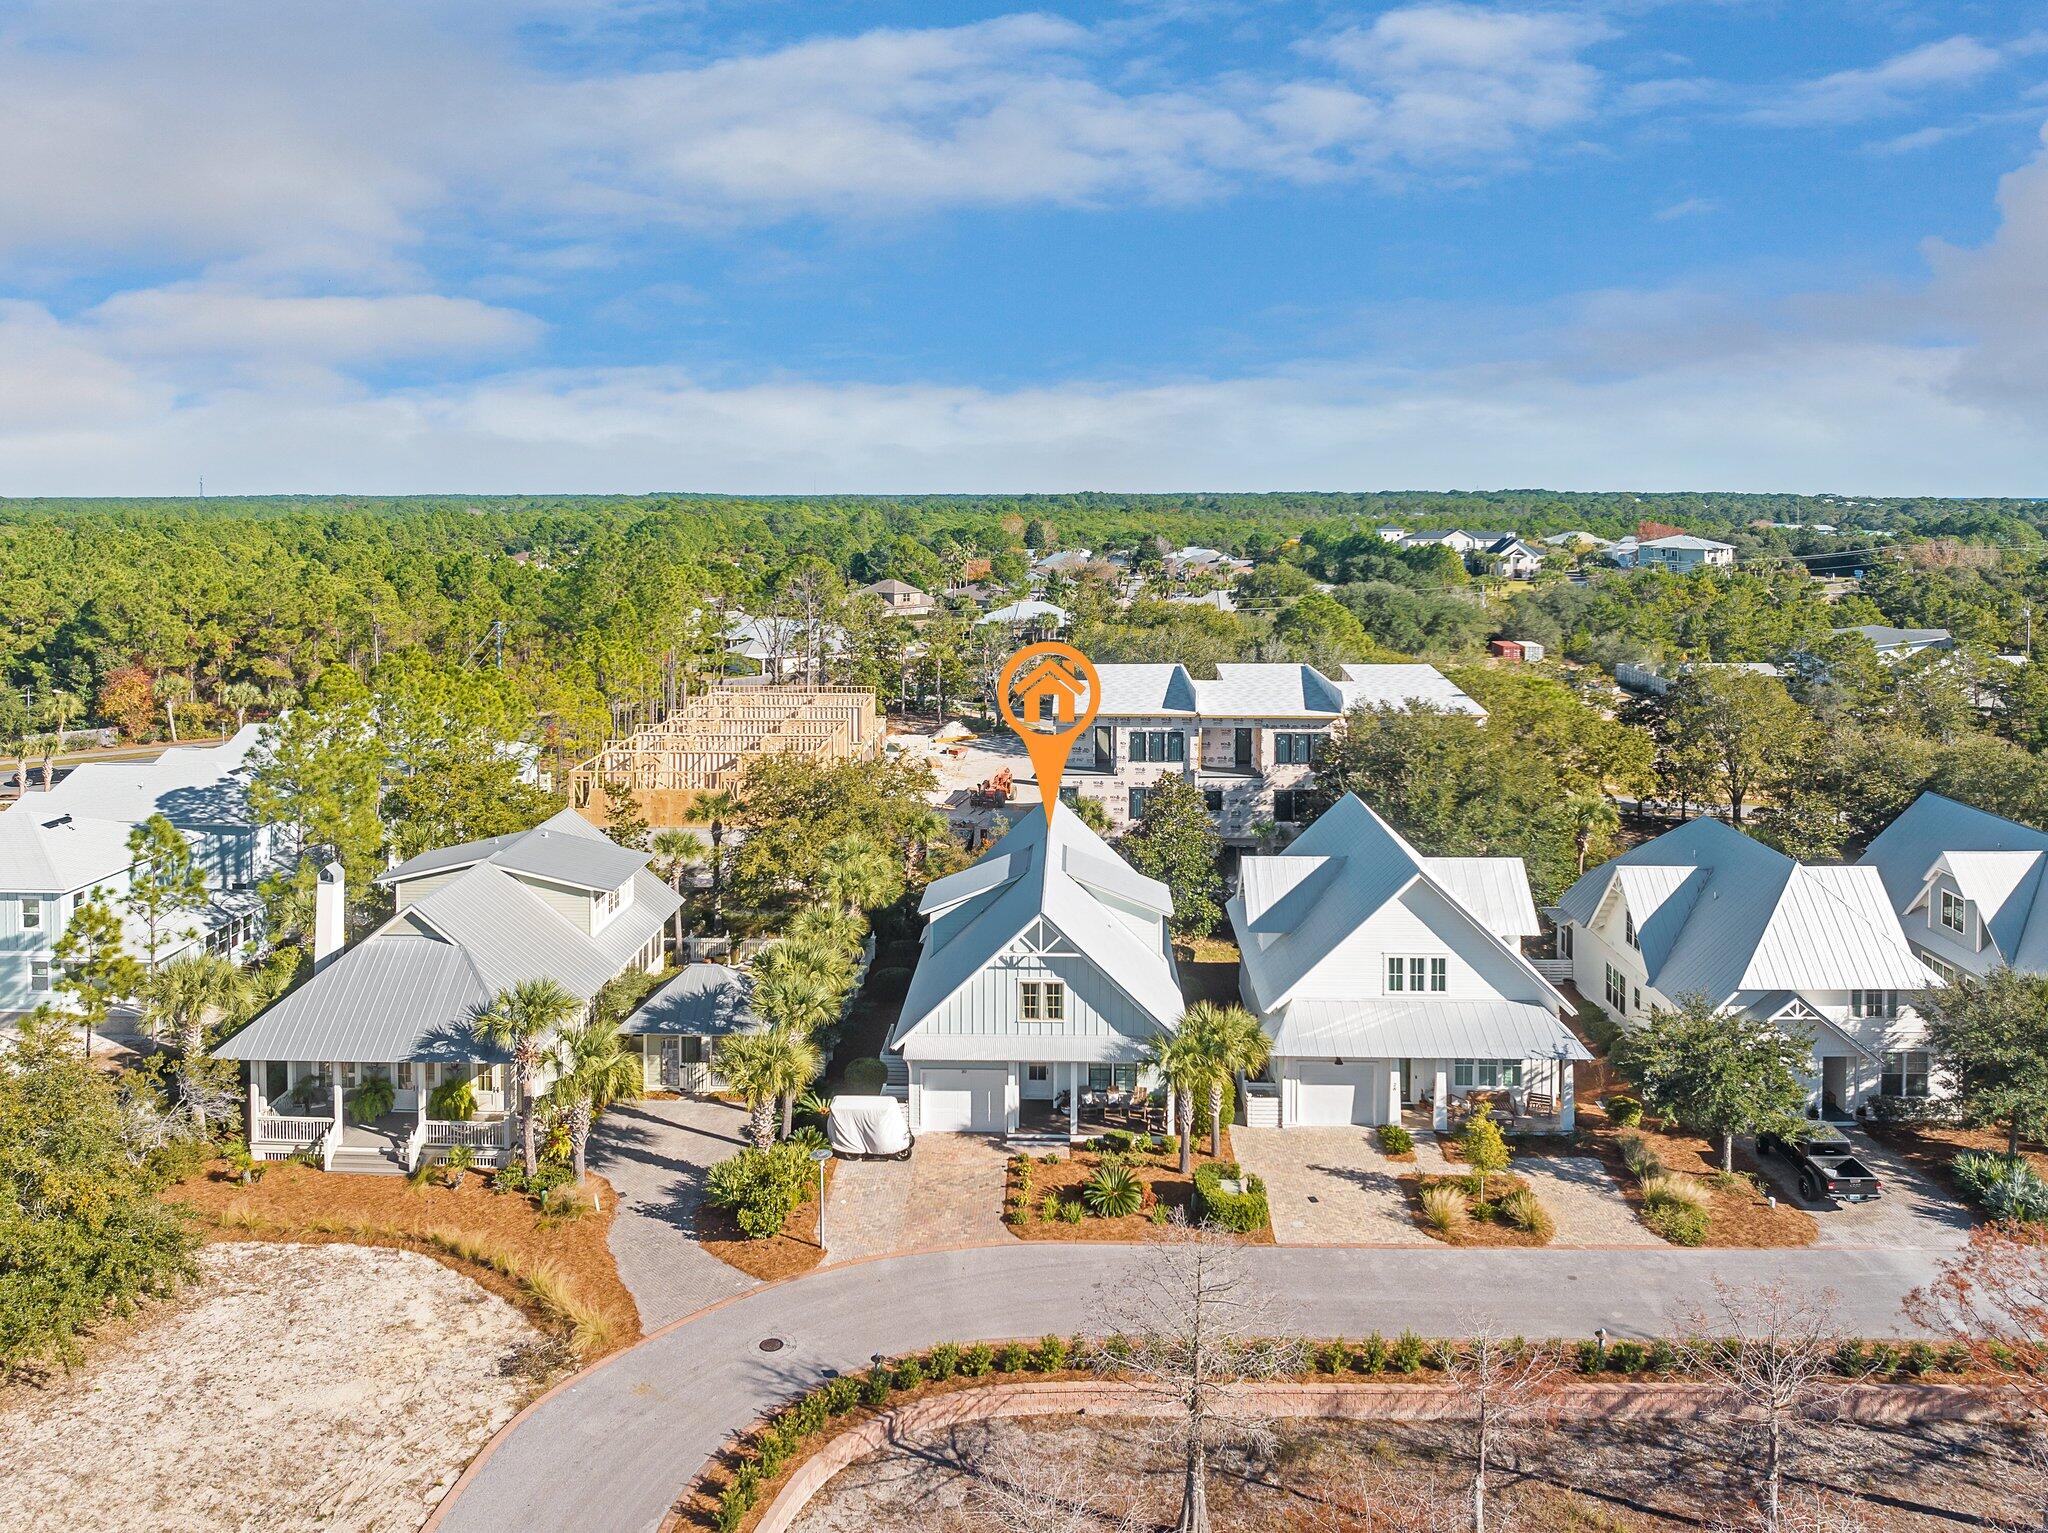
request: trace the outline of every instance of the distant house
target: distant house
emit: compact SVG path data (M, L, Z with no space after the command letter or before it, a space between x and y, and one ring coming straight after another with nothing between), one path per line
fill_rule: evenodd
M1944 981L1982 977L2001 965L2032 973L2048 973L2048 899L2041 880L2048 867L2048 833L1934 793L1923 793L1871 843L1860 863L1875 870L1917 956Z
M1683 533L1640 541L1636 546L1635 561L1639 567L1659 567L1683 574L1705 567L1733 567L1735 551L1731 545Z
M1527 579L1533 577L1541 567L1544 556L1541 551L1515 536L1504 534L1483 546L1476 556L1500 574L1511 579Z
M1783 677L1783 668L1769 662L1683 662L1668 670L1652 665L1635 662L1618 662L1613 669L1616 683L1626 690L1660 696L1666 696L1679 678L1697 672L1738 670L1771 677Z
M890 578L876 582L863 588L863 593L874 596L893 614L909 617L928 615L936 608L936 602L929 594L906 582Z
M1272 1038L1272 1059L1261 1082L1246 1083L1247 1121L1284 1127L1400 1123L1404 1108L1430 1101L1436 1126L1446 1126L1451 1104L1476 1089L1496 1090L1515 1107L1519 1126L1569 1132L1575 1120L1571 1063L1591 1057L1564 1022L1572 1005L1522 954L1518 943L1540 929L1520 858L1424 858L1356 796L1346 794L1279 856L1246 856L1228 911L1242 956L1240 992Z
M1955 648L1951 631L1942 628L1922 629L1901 628L1878 624L1865 624L1834 630L1837 634L1858 633L1867 639L1884 659L1897 661L1929 651L1947 651Z
M645 1089L700 1093L719 1089L713 1058L718 1041L737 1033L757 1030L762 1025L752 1008L751 977L739 970L716 963L691 963L656 990L619 1028L642 1063Z
M932 882L918 907L927 920L917 967L883 1057L902 1061L911 1126L918 1132L1010 1133L1028 1121L1046 1129L1078 1132L1090 1098L1155 1088L1144 1058L1148 1039L1177 1027L1182 1005L1170 931L1171 895L1164 885L1137 874L1073 812L1022 812L1006 835L972 867Z
M1576 988L1625 1027L1696 994L1718 1009L1769 1023L1812 1042L1807 1085L1816 1110L1850 1112L1876 1095L1924 1095L1928 1088L1925 1032L1910 1003L1934 978L1908 943L1885 885L1874 866L1804 866L1714 818L1702 816L1581 875L1557 906L1557 956L1571 960Z
M736 610L729 615L724 635L728 654L750 663L762 680L772 684L810 679L826 658L844 652L845 632L836 625L819 624L814 636L811 624L796 617L752 617Z
M989 611L976 620L977 626L1004 625L1047 634L1064 630L1071 622L1070 613L1056 605L1036 599L1024 599Z
M1033 577L1040 579L1056 574L1071 576L1078 575L1093 559L1091 551L1086 549L1052 551L1035 560L1029 568Z
M396 905L392 915L357 945L340 951L341 869L333 864L322 876L322 906L316 918L314 973L214 1051L248 1066L247 1123L251 1153L263 1160L314 1150L327 1168L397 1173L466 1146L483 1165L499 1163L510 1148L516 1093L503 1052L478 1038L470 1019L501 992L527 980L552 980L586 1006L610 980L633 970L653 972L662 965L680 896L646 867L649 854L617 845L567 808L531 830L426 852L378 876ZM357 1123L346 1114L347 1097L374 1078L390 1082L394 1095L389 1114ZM474 1115L456 1115L446 1094L467 1085Z
M154 814L162 814L184 835L207 885L207 905L160 942L159 963L198 949L238 958L263 932L263 906L255 887L286 855L273 829L257 825L247 806L247 785L261 726L251 724L220 745L170 747L153 760L88 763L74 768L46 792L26 792L0 815L0 1015L69 1002L57 988L55 948L81 902L98 890L119 910L134 864L127 837ZM131 952L142 951L143 923L128 917L125 943Z
M1612 547L1612 541L1584 531L1574 530L1548 535L1540 539L1546 546L1570 549L1579 552L1599 551Z
M1383 541L1391 543L1398 543L1404 540L1408 534L1408 529L1392 524L1380 525L1374 530Z
M1481 546L1480 540L1474 534L1456 529L1429 531L1410 534L1401 539L1401 546L1414 548L1444 547L1462 556L1473 552Z
M1208 607L1220 612L1233 613L1238 610L1236 601L1228 590L1217 590L1199 595L1182 594L1169 596L1165 599L1171 604Z

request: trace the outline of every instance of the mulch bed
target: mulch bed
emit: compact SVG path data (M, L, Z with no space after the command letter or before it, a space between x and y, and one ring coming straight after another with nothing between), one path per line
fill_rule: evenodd
M480 1173L465 1173L457 1187L445 1186L439 1177L417 1187L403 1177L336 1174L283 1162L269 1164L260 1180L244 1186L224 1161L215 1163L164 1190L163 1199L192 1211L206 1240L262 1240L312 1244L341 1243L414 1249L471 1278L545 1324L551 1320L521 1283L493 1268L450 1252L436 1242L451 1237L496 1249L526 1267L548 1266L581 1301L603 1316L608 1330L602 1352L630 1345L641 1337L640 1317L632 1295L620 1279L606 1238L618 1201L609 1183L593 1173L586 1186L599 1197L600 1210L569 1219L544 1216L529 1196L492 1191Z
M2003 1156L2007 1149L2007 1135L2000 1130L1952 1125L1872 1122L1862 1125L1871 1136L1906 1159L1965 1207L1973 1207L1949 1168L1954 1157L1964 1151L1983 1151ZM2021 1154L2036 1172L2048 1177L2048 1153L2042 1146L2022 1139Z
M1178 1171L1178 1154L1134 1155L1126 1161L1144 1190L1139 1213L1113 1220L1086 1213L1079 1223L1040 1217L1045 1198L1057 1192L1064 1201L1079 1201L1082 1187L1102 1162L1099 1153L1077 1146L1067 1155L1050 1162L1035 1157L1030 1165L1031 1189L1029 1205L1021 1219L1013 1211L1019 1176L1014 1158L1005 1176L1004 1226L1020 1240L1130 1242L1156 1238L1161 1227L1154 1223L1154 1208L1177 1209L1192 1220L1193 1182ZM1245 1244L1273 1244L1270 1227L1254 1234L1236 1237ZM1212 1160L1205 1152L1207 1134L1201 1135L1192 1165L1197 1167ZM1233 1161L1229 1132L1226 1125L1220 1161Z
M1516 1227L1498 1215L1499 1204L1510 1192L1528 1190L1530 1184L1509 1172L1495 1172L1486 1179L1489 1201L1483 1214L1470 1193L1467 1174L1401 1177L1411 1213L1419 1227L1434 1240L1453 1246L1528 1247L1547 1245L1550 1237ZM1465 1194L1469 1218L1465 1224L1447 1231L1436 1230L1423 1220L1421 1195L1427 1188L1449 1184Z
M1819 1227L1812 1215L1785 1202L1771 1208L1767 1193L1751 1178L1760 1174L1753 1154L1738 1142L1734 1158L1737 1180L1723 1187L1711 1179L1719 1170L1718 1148L1708 1140L1673 1128L1642 1124L1632 1130L1615 1130L1601 1111L1581 1109L1579 1145L1600 1155L1622 1187L1632 1209L1642 1217L1641 1193L1622 1161L1615 1141L1619 1132L1640 1134L1670 1172L1697 1178L1710 1200L1705 1247L1768 1249L1808 1246L1818 1239Z
M774 1281L808 1272L821 1262L826 1252L818 1240L819 1203L814 1191L791 1213L781 1232L764 1240L746 1237L730 1212L705 1202L697 1215L699 1244L709 1253L733 1267L763 1281ZM826 1181L828 1190L838 1164L836 1160L826 1163Z

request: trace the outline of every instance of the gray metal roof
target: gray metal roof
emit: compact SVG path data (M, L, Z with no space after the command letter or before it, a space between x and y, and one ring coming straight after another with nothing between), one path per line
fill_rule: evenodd
M1587 1061L1592 1056L1555 1014L1545 1006L1501 1000L1383 999L1365 1000L1307 999L1288 1004L1279 1020L1272 1051L1278 1056L1319 1058L1528 1059L1559 1058Z
M487 863L576 888L595 890L617 890L647 863L646 853L616 845L573 809L564 809L527 831L425 852L378 876L379 884L390 885L464 866Z
M693 1035L714 1037L755 1028L760 1024L751 1009L751 979L743 972L720 964L692 963L658 989L621 1026L620 1032L630 1035Z
M2048 833L1934 793L1923 793L1869 847L1860 861L1877 872L1892 908L1903 914L1916 906L1937 863L1943 863L1966 897L1976 903L1999 953L2010 966L2036 972L2048 971L2048 902L2039 898L2043 870L2048 867Z
M1422 663L1344 665L1337 679L1298 662L1219 663L1215 680L1198 680L1178 664L1104 664L1097 667L1102 686L1100 716L1190 716L1201 718L1290 717L1332 721L1355 706L1422 706L1484 718L1485 710L1434 667Z

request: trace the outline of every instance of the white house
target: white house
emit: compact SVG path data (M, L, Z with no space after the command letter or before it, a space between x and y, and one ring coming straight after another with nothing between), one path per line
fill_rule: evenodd
M1218 665L1214 680L1199 680L1178 664L1105 664L1097 667L1103 691L1096 720L1070 753L1062 792L1098 801L1113 827L1123 827L1141 815L1146 795L1164 776L1185 776L1201 790L1226 839L1243 845L1255 841L1261 821L1292 825L1304 819L1316 765L1342 716L1355 707L1426 708L1484 719L1485 710L1434 667L1418 663L1345 665L1335 677L1299 663L1233 663Z
M645 1089L701 1093L719 1088L713 1062L718 1041L734 1034L755 1030L762 1026L752 1007L752 976L741 970L713 962L690 963L652 993L619 1027L622 1036L641 1059Z
M1520 940L1540 930L1520 858L1424 858L1356 795L1345 795L1281 855L1244 857L1239 890L1227 907L1242 954L1240 993L1272 1038L1273 1055L1261 1082L1246 1083L1246 1121L1284 1126L1399 1123L1404 1108L1430 1102L1436 1126L1446 1126L1452 1104L1476 1089L1499 1090L1531 1127L1569 1131L1574 1121L1571 1062L1591 1057L1562 1020L1572 1005L1521 952Z
M1475 556L1478 562L1507 578L1520 580L1532 578L1540 569L1545 556L1540 549L1511 534L1503 534L1480 547Z
M1814 1104L1826 1112L1850 1112L1874 1095L1923 1095L1927 1088L1924 1031L1909 1003L1934 978L1909 947L1883 882L1874 866L1804 866L1713 818L1702 816L1585 873L1562 897L1557 908L1559 957L1570 957L1578 990L1626 1027L1695 993L1719 1009L1768 1021L1813 1040L1809 1086Z
M128 835L154 814L161 813L184 835L207 884L209 903L160 941L160 963L196 947L235 957L261 932L262 908L255 885L276 866L280 852L272 829L254 824L245 802L250 757L260 731L254 724L217 745L173 747L155 759L79 765L48 791L27 793L0 814L0 1016L58 1003L54 947L82 901L99 890L118 911L132 872ZM141 953L144 937L139 921L125 921L128 950Z
M1400 546L1414 548L1445 547L1463 557L1483 547L1482 537L1456 528L1407 534L1400 539Z
M1922 629L1902 628L1880 624L1865 624L1835 630L1836 634L1858 633L1867 639L1883 659L1894 661L1911 658L1927 651L1950 651L1955 647L1951 631L1943 628Z
M893 578L885 578L862 588L862 594L873 596L892 614L909 617L927 616L936 610L937 603L932 596L912 584Z
M1661 567L1677 573L1688 573L1703 567L1733 567L1735 551L1732 545L1687 534L1677 534L1638 541L1634 553L1634 562L1639 567Z
M919 907L927 921L919 960L884 1057L899 1056L907 1068L909 1122L919 1132L1014 1132L1027 1120L1076 1133L1086 1099L1152 1087L1143 1059L1148 1038L1176 1028L1183 1004L1167 921L1173 905L1166 886L1137 874L1073 812L1029 809L976 865L930 884Z
M469 1022L474 1011L521 981L550 979L587 1005L608 982L631 970L657 971L665 960L669 924L682 900L647 868L647 853L619 846L566 808L532 830L423 853L378 876L397 906L392 916L354 947L340 950L341 874L338 864L324 873L316 925L314 972L215 1051L219 1057L247 1062L250 1152L263 1160L314 1150L329 1169L397 1172L468 1146L482 1165L496 1163L509 1148L516 1084L508 1079L504 1055L479 1040ZM392 1111L369 1122L349 1121L346 1097L375 1077L394 1086ZM467 1083L474 1097L474 1116L435 1115L435 1091Z
M1940 979L1980 978L2001 965L2032 973L2048 973L2048 899L2043 899L2042 874L2048 867L2048 833L1933 793L1924 793L1869 846L1860 863L1876 871L1914 952Z

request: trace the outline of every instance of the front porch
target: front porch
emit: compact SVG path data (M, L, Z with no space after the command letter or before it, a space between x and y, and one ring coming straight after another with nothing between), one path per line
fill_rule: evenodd
M422 1163L443 1163L458 1149L467 1150L475 1165L489 1170L505 1163L514 1141L517 1119L507 1108L503 1065L342 1062L260 1061L251 1063L247 1096L248 1140L252 1159L268 1162L311 1153L326 1170L412 1172ZM389 1105L372 1116L362 1116L360 1095L367 1087L382 1095L389 1085ZM474 1104L468 1116L430 1116L438 1096L440 1105Z

